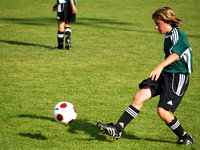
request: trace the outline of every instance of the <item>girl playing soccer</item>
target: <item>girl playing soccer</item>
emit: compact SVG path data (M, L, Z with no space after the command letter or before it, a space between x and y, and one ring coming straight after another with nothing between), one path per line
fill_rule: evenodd
M168 7L162 7L155 11L152 17L156 25L156 29L162 34L165 34L164 46L165 60L155 67L151 73L150 72L149 78L142 81L139 86L140 90L135 94L131 105L127 107L127 108L118 121L115 125L113 123L107 124L103 124L97 121L97 125L99 129L110 136L114 139L119 139L125 127L129 124L131 120L137 117L142 107L144 102L153 97L160 95L160 98L157 109L158 114L160 117L166 124L179 138L177 143L183 145L190 145L194 143L192 136L187 134L180 124L177 118L173 114L177 108L181 101L188 87L189 83L189 74L193 72L192 65L192 51L187 38L185 34L180 30L180 26L183 20L177 18L172 8Z

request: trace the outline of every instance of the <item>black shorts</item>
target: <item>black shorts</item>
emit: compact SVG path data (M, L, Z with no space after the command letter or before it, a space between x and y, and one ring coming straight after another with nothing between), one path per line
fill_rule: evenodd
M75 22L76 18L76 14L73 14L72 11L71 4L69 3L60 3L62 4L58 4L57 13L57 19L58 21L71 22Z
M158 95L160 95L160 99L158 105L158 106L171 111L171 112L175 112L175 111L180 103L188 87L189 83L189 75L180 74L176 74L172 73L162 72L158 80L156 81L149 79L151 78L142 81L139 86L140 88L141 89L146 86L150 86L151 87L151 91L152 97L154 97Z

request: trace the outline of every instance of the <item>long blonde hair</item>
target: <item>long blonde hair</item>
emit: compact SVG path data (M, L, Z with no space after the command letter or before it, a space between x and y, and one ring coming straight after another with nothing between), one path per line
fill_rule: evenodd
M175 13L172 8L168 7L162 7L160 8L153 13L152 18L152 19L156 20L157 19L161 20L171 25L171 26L179 29L181 27L179 26L183 24L183 19L180 19L176 17Z

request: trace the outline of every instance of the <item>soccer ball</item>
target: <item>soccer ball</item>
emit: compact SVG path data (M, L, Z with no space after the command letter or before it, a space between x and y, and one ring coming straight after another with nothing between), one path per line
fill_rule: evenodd
M55 120L59 122L59 123L63 123L63 124L67 125L71 123L76 119L77 115L74 105L69 102L68 102L62 101L64 102L59 102L59 103L55 105L53 112L53 113Z

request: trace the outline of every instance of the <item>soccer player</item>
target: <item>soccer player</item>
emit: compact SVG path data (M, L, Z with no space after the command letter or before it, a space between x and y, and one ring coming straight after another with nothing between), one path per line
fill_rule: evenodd
M75 22L77 10L75 4L76 0L57 0L57 2L53 7L52 11L56 11L57 10L58 29L57 36L58 41L58 45L54 48L60 49L64 49L64 34L66 37L65 44L66 42L65 48L69 50L71 46L71 31L70 22Z
M192 51L187 38L185 34L180 30L180 25L182 25L182 19L177 18L172 8L168 7L162 7L156 10L152 16L153 21L154 19L156 29L162 34L165 34L164 46L165 60L155 67L151 73L150 72L149 78L142 81L139 86L140 90L135 94L132 102L130 106L128 106L116 124L111 123L109 124L104 124L98 121L97 124L98 128L103 132L107 134L116 140L120 138L125 127L129 124L131 120L137 117L142 107L144 102L153 97L160 95L160 98L157 109L158 114L160 117L166 124L179 138L177 143L183 145L190 145L194 143L192 136L187 134L185 130L182 127L178 120L173 114L181 101L188 87L189 83L189 74L193 72L192 63Z

